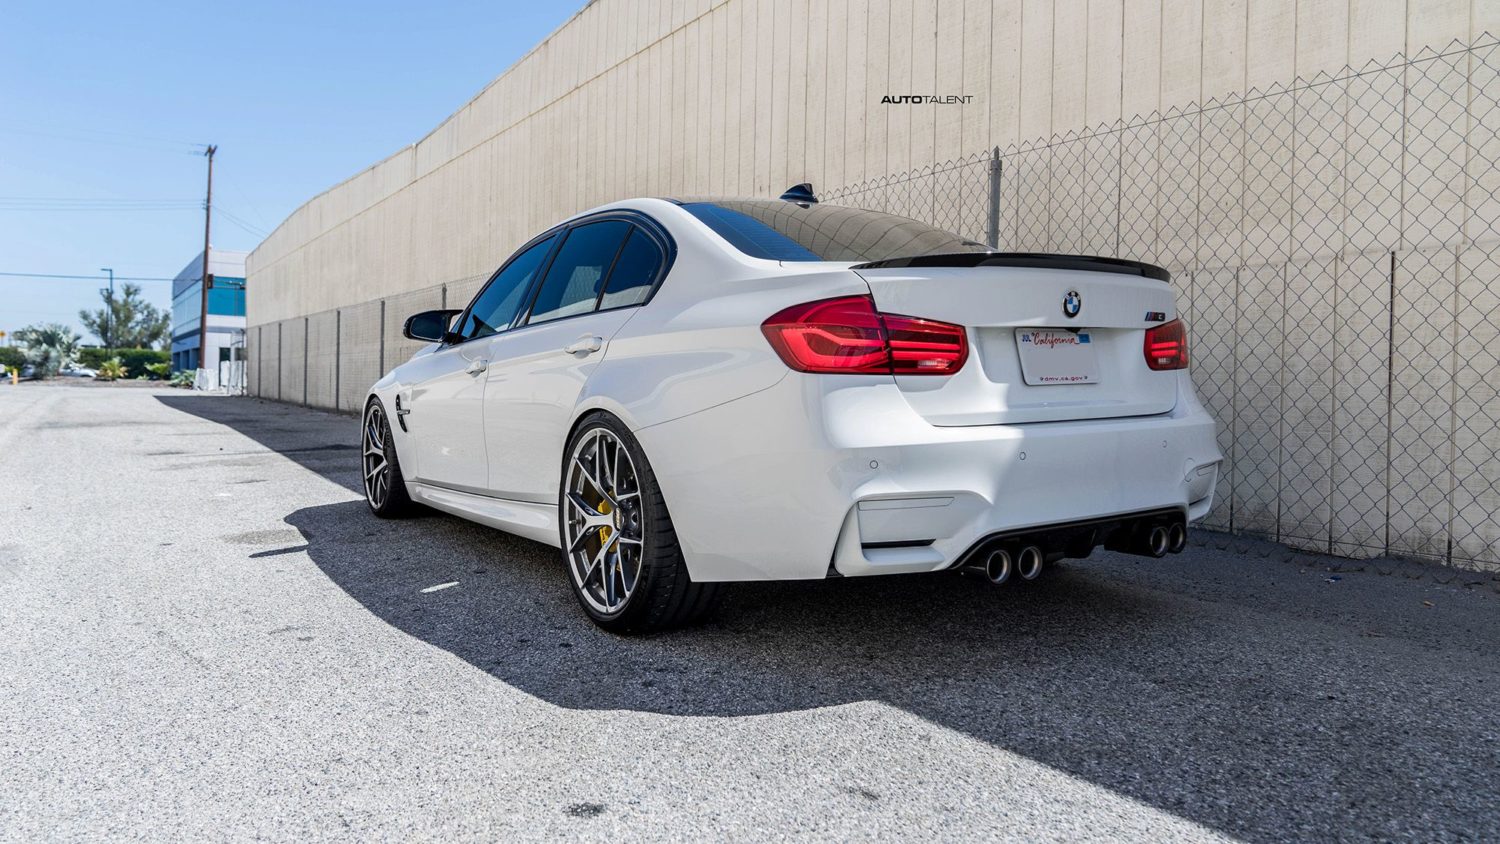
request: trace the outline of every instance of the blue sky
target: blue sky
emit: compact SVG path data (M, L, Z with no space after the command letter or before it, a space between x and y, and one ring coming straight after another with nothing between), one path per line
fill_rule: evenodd
M201 248L204 160L195 144L216 143L215 202L214 246L249 250L301 202L423 136L583 6L583 2L537 3L448 0L433 4L371 0L364 2L268 2L219 4L177 2L85 3L12 1L0 26L0 273L96 274L99 280L31 280L0 276L0 329L8 332L42 320L75 325L79 308L98 307L103 267L113 267L117 276L173 277ZM169 282L142 284L153 304L169 305Z

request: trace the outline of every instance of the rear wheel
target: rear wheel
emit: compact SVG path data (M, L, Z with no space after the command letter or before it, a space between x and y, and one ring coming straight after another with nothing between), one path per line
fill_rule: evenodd
M392 438L390 425L382 405L378 399L372 399L367 407L362 432L362 453L361 466L367 503L376 515L383 518L398 518L411 514L416 508L407 493Z
M646 456L633 436L613 417L601 413L588 417L571 438L563 465L559 517L563 554L575 595L589 617L603 628L620 633L644 633L686 625L700 620L710 612L719 592L717 584L691 581L666 506Z

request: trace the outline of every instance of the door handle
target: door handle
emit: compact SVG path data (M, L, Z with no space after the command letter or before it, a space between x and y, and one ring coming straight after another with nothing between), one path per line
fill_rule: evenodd
M488 360L473 360L466 368L465 373L472 375L479 375L487 370Z
M602 347L603 337L591 335L586 335L576 340L572 343L564 347L563 352L570 354L576 354L580 353L589 354L599 351Z

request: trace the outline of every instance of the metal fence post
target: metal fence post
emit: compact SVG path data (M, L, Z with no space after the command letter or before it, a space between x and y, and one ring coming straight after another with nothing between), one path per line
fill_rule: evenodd
M385 372L385 366L386 302L383 298L380 302L380 324L379 345L378 372L381 377Z
M308 403L308 388L310 332L310 317L304 317L304 341L303 392L302 403L305 407Z
M341 375L341 309L335 311L335 360L334 383L334 395L333 404L335 411L340 409Z
M999 149L997 145L993 149L988 170L989 194L989 204L987 226L988 244L995 249L999 249L1000 188L1002 168Z
M284 321L279 321L277 325L277 391L277 401L283 400L283 378L282 374L283 370L282 362L283 348Z

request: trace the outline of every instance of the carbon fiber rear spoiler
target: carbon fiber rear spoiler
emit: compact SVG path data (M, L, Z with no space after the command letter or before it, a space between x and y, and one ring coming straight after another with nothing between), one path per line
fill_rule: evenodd
M853 265L853 270L866 269L939 267L1011 267L1089 271L1140 276L1170 283L1170 275L1167 270L1155 265L1130 260L1092 256L1040 253L975 252L928 255L898 258Z

